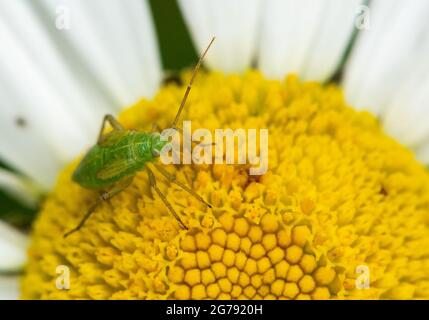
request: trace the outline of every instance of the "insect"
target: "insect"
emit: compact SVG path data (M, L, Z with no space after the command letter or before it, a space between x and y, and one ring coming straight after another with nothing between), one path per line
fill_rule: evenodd
M104 116L97 142L86 154L73 173L72 179L82 187L101 191L101 194L97 200L88 210L78 225L63 236L66 237L82 228L99 204L113 197L128 187L138 171L146 170L151 188L155 191L183 229L187 228L158 186L153 172L147 164L152 163L156 170L171 183L175 184L206 205L212 207L204 199L189 187L177 180L163 168L154 162L160 155L162 149L168 142L162 139L158 132L139 132L132 130L127 130L110 114ZM192 86L195 77L205 56L215 39L214 36L194 67L192 75L172 125L172 129L178 129L177 124ZM103 135L106 123L110 124L113 130Z

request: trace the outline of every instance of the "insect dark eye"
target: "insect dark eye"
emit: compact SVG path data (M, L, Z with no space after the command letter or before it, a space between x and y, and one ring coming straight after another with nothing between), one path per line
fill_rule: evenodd
M159 150L155 149L154 147L152 150L152 155L155 157L159 157L160 155L160 154Z

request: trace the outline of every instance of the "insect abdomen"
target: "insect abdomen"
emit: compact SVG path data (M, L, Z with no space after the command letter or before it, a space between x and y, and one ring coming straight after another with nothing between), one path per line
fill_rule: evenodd
M134 175L137 171L142 169L147 162L152 160L150 139L148 134L129 132L118 141L111 145L105 146L96 145L90 149L74 172L72 179L83 187L90 189L99 189L108 187L125 177ZM108 167L116 164L120 162L119 170L114 171L111 176L105 177L105 172Z

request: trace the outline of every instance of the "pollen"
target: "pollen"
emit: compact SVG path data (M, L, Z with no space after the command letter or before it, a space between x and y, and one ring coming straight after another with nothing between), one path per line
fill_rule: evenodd
M158 196L150 188L146 174L140 171L127 189L99 206L81 230L64 239L64 233L77 225L98 194L72 182L71 175L79 159L67 166L59 175L56 186L46 199L34 225L26 270L22 280L22 298L29 299L429 299L429 175L426 168L415 160L412 152L384 134L376 118L365 112L357 112L345 103L341 90L337 86L300 81L293 75L281 81L266 79L255 70L242 75L224 75L216 72L199 75L181 118L192 121L192 128L269 129L268 170L262 177L249 175L250 164L201 164L165 165L165 169L211 204L209 208L186 192L156 174L159 187L189 229L182 229ZM150 132L153 122L163 129L170 126L185 88L169 83L151 100L142 100L124 111L119 119L126 128ZM66 282L71 285L66 289L57 284ZM185 84L191 74L184 73Z

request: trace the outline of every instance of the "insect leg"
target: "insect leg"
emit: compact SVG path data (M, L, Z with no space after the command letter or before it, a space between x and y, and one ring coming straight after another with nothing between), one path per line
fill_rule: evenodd
M103 201L99 199L90 207L85 215L76 227L69 231L65 233L63 237L65 238L81 229L85 223L87 219L91 216L94 211L99 205L99 204Z
M152 122L152 127L151 131L152 133L156 132L160 132L161 130L161 128L157 125L159 124L153 123Z
M123 131L124 129L122 125L116 120L114 116L110 114L106 114L103 119L102 126L101 126L97 141L97 145L98 144L103 141L103 133L107 122L111 125L114 130L119 131Z
M182 221L172 206L158 187L156 183L156 179L152 171L147 167L146 166L146 171L148 175L150 185L157 193L163 202L170 211L183 229L188 230L188 229Z
M108 191L105 192L101 194L95 203L90 207L85 215L76 227L64 234L64 238L65 238L81 229L84 225L85 223L93 213L95 210L102 202L107 200L118 194L125 189L130 185L132 181L132 176L131 178L127 178L118 184Z
M154 163L153 162L154 167L171 183L175 184L190 194L195 198L203 203L210 208L213 206L206 201L197 193L189 187L186 185L176 180L177 179L166 170L160 166Z

